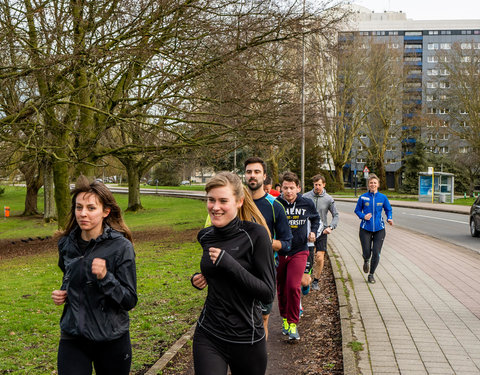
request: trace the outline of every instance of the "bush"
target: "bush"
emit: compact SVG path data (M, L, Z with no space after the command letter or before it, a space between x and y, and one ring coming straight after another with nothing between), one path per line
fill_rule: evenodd
M5 190L5 188L0 186L0 195L4 194Z

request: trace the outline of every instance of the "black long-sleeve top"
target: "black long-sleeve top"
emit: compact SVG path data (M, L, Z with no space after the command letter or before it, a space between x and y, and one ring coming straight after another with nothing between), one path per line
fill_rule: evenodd
M275 295L275 271L273 253L270 239L268 233L264 227L255 223L234 218L227 226L220 228L212 226L201 230L198 235L198 240L204 250L200 264L202 273L208 282L208 294L197 325L209 333L222 340L235 343L254 343L262 339L265 335L262 316L259 301L266 303L271 303ZM209 247L221 248L221 252L214 265L209 256Z

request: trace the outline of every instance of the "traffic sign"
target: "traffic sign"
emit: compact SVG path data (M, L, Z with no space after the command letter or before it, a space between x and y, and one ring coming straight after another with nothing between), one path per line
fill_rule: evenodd
M370 172L367 166L365 164L364 170L363 168L363 173L369 173Z

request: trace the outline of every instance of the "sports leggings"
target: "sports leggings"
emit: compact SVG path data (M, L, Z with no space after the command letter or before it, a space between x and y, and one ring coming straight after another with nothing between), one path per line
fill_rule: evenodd
M253 344L240 344L230 343L219 339L207 333L201 328L197 326L193 340L193 354L195 375L226 375L229 366L232 375L264 375L267 367L267 354L265 337L260 341Z
M61 338L58 351L58 375L92 375L92 362L97 375L128 375L130 371L132 354L130 337L128 332L119 338L108 342L98 342L89 340L82 338Z
M364 260L367 261L371 258L370 267L370 274L374 274L377 267L380 259L380 255L386 233L385 228L379 231L373 232L360 228L359 236L362 248L363 256Z

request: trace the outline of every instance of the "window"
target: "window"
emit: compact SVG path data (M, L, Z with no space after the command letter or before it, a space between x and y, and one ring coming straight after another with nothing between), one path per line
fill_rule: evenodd
M450 75L450 71L449 73L448 69L440 69L440 75L445 76L446 76Z
M468 127L468 125L466 121L464 121L460 123L460 126L463 127Z
M449 113L449 109L447 108L442 108L438 110L438 113L441 114L447 114Z
M429 57L427 58L429 63L437 63L438 61L438 56L432 55L431 56L427 56Z
M438 69L428 69L427 71L427 75L430 76L437 76L438 74Z
M387 159L386 162L388 164L393 164L397 162L397 160L395 159Z
M473 48L476 49L480 49L480 43L473 43Z
M444 56L440 56L439 59L440 62L450 62L450 57L445 55Z
M421 62L422 60L422 58L421 57L413 56L408 56L404 58L404 61L409 62Z
M430 114L435 114L437 113L437 109L433 107L429 107L428 109L427 107L427 113Z
M442 133L438 135L437 139L444 140L448 140L449 138L449 134L443 133Z
M449 30L442 30L441 33L441 35L451 35L451 31Z
M470 43L461 43L461 49L470 49L472 48L472 44Z
M468 114L468 112L464 109L460 109L459 113L462 114Z
M439 48L439 44L437 43L428 43L428 50L438 50Z
M445 153L443 154L449 153L449 147L447 146L442 146L438 148L440 154L441 153Z
M361 138L367 138L367 134L363 133L360 133L359 136Z
M469 147L465 146L461 146L463 147L459 147L459 153L460 153L464 154L469 152Z
M428 34L431 35L438 35L439 32L437 31L428 31Z
M389 30L388 35L398 35L398 31L390 31Z
M444 94L440 94L439 97L440 100L447 100L448 98L448 96Z
M434 100L434 96L432 95L426 95L426 101L433 101Z
M438 82L430 81L428 82L427 83L427 88L431 88L433 89L438 88L439 83Z
M397 151L397 146L387 146L386 151Z
M466 63L471 62L471 57L469 56L462 56L461 58L461 62L462 62Z
M440 49L446 50L450 50L451 48L451 43L441 43L440 45Z
M468 35L472 34L472 31L470 30L462 30L461 33L463 35Z
M397 43L390 43L386 45L388 46L386 47L393 49L397 49L399 48L399 44Z
M405 44L405 49L422 49L422 45L420 44Z
M439 87L442 88L449 88L450 86L449 82L447 81L443 81L439 83Z
M420 36L422 35L422 31L406 31L405 34L405 36Z

